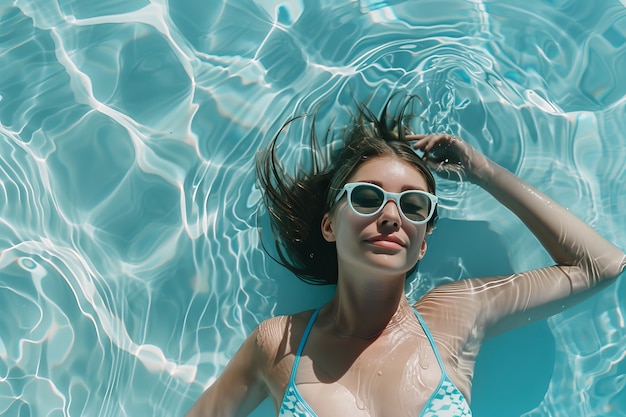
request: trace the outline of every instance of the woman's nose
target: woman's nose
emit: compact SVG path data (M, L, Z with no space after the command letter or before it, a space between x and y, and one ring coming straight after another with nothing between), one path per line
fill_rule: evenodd
M392 200L388 200L385 204L381 212L378 220L380 225L389 227L390 225L394 228L399 228L402 223L402 218L400 213L399 208L396 202Z

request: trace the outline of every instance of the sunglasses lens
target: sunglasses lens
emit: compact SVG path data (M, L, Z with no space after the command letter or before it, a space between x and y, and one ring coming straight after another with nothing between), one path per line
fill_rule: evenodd
M422 222L427 218L431 211L432 203L428 196L418 192L406 192L400 200L401 208L405 216L411 221Z
M359 185L353 189L351 195L351 202L354 209L358 212L365 215L374 213L381 207L384 197L382 191L373 186L365 185Z

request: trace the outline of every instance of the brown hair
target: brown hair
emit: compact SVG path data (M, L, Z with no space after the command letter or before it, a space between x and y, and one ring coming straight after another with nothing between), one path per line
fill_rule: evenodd
M385 105L381 115L378 119L365 104L357 105L358 113L352 116L352 123L343 140L344 146L328 160L321 150L321 145L328 145L334 140L329 127L321 144L316 133L314 116L311 124L310 143L311 164L309 172L301 172L295 176L289 175L279 161L276 150L278 137L294 119L287 122L266 148L259 153L256 166L258 178L269 215L279 260L271 256L305 282L318 285L337 284L337 256L335 242L326 242L321 233L321 222L324 214L330 211L337 194L350 177L365 161L381 156L394 156L412 165L424 175L431 193L435 194L435 181L429 169L406 140L406 134L411 131L406 127L410 117L406 112L417 97L408 97L399 107L395 117L388 118L389 99ZM428 223L428 231L432 230L437 217L436 212Z

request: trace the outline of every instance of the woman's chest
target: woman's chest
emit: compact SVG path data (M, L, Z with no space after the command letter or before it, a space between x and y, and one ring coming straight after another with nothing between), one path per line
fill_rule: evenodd
M394 343L370 345L357 354L348 349L319 352L315 354L301 356L294 376L295 388L299 397L321 417L328 416L345 415L356 416L417 416L442 381L442 373L438 360L427 340L416 339L409 341L398 340Z

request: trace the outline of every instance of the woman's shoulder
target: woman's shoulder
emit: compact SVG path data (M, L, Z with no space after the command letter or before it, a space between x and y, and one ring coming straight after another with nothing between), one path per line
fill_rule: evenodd
M311 310L289 315L280 315L269 318L260 323L256 331L257 335L257 342L258 346L265 350L276 353L280 349L289 350L291 340L298 340L303 334L307 324L314 312Z

